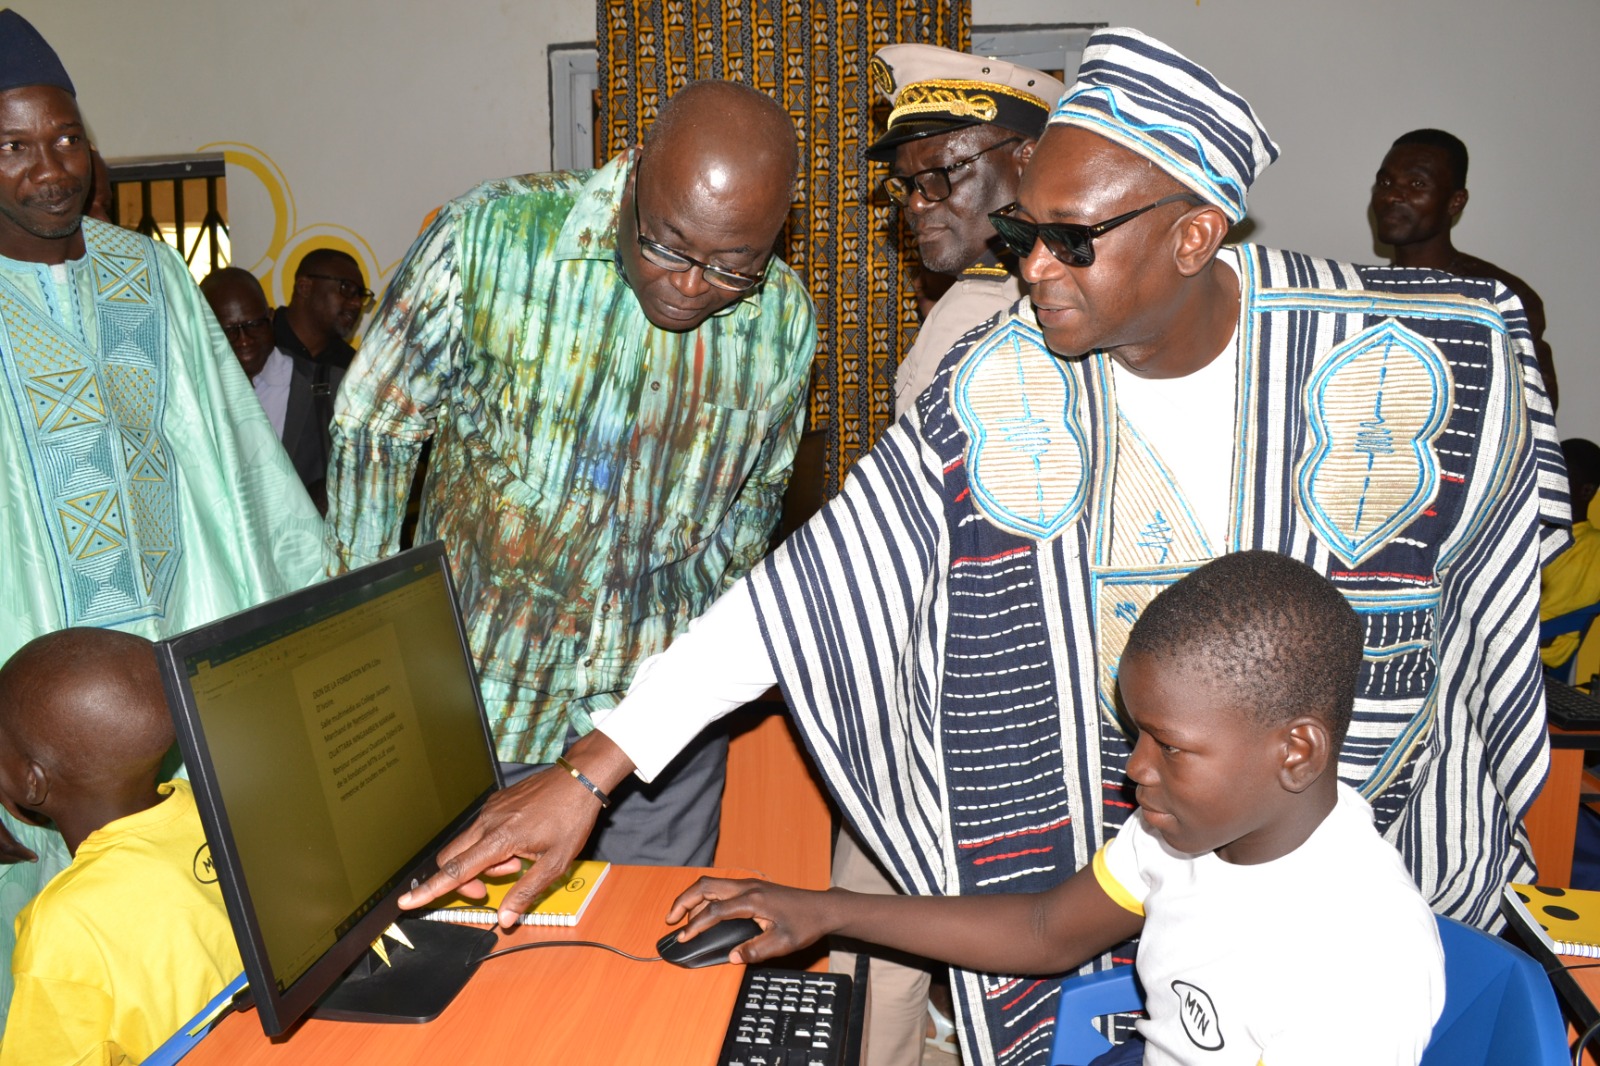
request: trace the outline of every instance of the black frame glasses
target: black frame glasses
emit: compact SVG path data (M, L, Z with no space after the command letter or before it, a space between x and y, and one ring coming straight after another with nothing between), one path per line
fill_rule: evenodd
M883 180L882 186L889 197L902 206L908 203L914 189L927 203L936 203L947 199L952 193L951 172L967 167L983 155L996 149L1022 140L1021 136L1013 136L992 144L969 156L944 166L931 168L907 176L891 175Z
M633 206L635 233L641 256L654 266L675 273L682 273L698 267L707 284L724 291L742 293L750 292L764 280L766 264L761 274L750 275L715 266L693 258L643 236L638 201L638 189L640 181L640 163L636 163L634 171Z
M241 339L245 334L263 333L271 330L273 322L272 317L268 316L233 324L219 324L225 335L231 340Z
M990 221L1009 249L1022 260L1030 256L1037 242L1041 241L1053 256L1067 266L1089 267L1095 262L1094 239L1148 212L1171 203L1186 202L1198 207L1205 202L1197 195L1191 192L1171 195L1131 211L1092 225L1069 223L1039 223L1014 217L1019 204L1013 203L989 215Z
M337 282L341 297L348 299L359 298L364 305L369 304L375 299L375 293L361 284L346 278L323 274L306 273L299 276L313 279Z

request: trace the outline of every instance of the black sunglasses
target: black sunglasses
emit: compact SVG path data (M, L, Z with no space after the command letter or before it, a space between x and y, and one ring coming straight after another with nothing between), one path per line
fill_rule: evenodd
M1193 192L1172 195L1110 219L1091 225L1068 223L1039 223L1013 217L1019 205L1014 203L988 215L990 221L1009 249L1021 259L1025 259L1031 254L1036 243L1043 240L1047 250L1058 260L1072 267L1087 267L1095 263L1094 239L1152 210L1171 203L1186 202L1197 207L1205 202Z
M1012 136L992 144L969 156L944 166L927 169L908 176L893 175L884 179L883 187L887 193L897 204L904 205L908 203L914 191L920 194L927 203L937 203L946 199L952 194L951 172L967 167L986 153L1021 140L1019 136Z

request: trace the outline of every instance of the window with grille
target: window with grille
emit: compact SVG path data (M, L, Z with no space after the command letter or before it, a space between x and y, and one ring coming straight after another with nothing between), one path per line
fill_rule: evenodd
M219 152L193 155L128 158L106 161L112 189L111 221L174 247L182 256L197 281L232 259L227 221L225 167L223 154Z

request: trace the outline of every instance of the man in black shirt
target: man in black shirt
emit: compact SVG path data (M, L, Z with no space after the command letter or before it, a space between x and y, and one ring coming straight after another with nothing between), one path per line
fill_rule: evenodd
M367 287L358 263L346 253L330 249L317 249L308 253L298 265L289 303L277 311L274 320L274 340L279 349L319 363L326 363L343 370L349 367L354 351L348 342L374 294Z
M1543 301L1524 280L1497 265L1457 250L1452 244L1451 229L1467 203L1466 175L1469 155L1463 142L1443 130L1419 129L1400 136L1387 153L1375 178L1370 201L1378 241L1393 248L1393 263L1398 266L1434 268L1457 276L1495 279L1505 284L1522 302L1545 387L1553 410L1559 401L1551 346L1544 340L1545 316Z

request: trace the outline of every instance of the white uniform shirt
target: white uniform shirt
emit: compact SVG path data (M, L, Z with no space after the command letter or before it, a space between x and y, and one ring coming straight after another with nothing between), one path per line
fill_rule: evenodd
M896 371L894 413L896 418L905 413L932 381L945 356L967 332L1011 307L1024 294L1020 278L1011 274L974 273L961 275L930 310Z
M264 364L262 370L252 381L253 388L279 440L283 438L290 387L293 374L293 363L290 357L275 347Z

